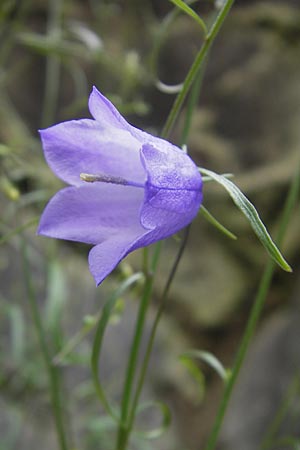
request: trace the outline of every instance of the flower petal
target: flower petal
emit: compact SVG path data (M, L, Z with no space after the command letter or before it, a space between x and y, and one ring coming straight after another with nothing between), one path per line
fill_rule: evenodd
M167 141L163 139L159 138L137 128L128 123L111 102L102 94L98 90L95 86L94 86L89 98L89 109L92 116L101 124L103 124L121 129L126 130L136 139L142 144L149 143L160 148L167 148L172 145Z
M132 229L129 234L125 234L121 233L110 238L92 248L89 254L89 267L97 285L99 285L110 272L112 272L122 259L130 252L143 245L141 244L136 246L135 243L142 240L143 236L139 233L134 234ZM143 229L143 234L148 234L149 232Z
M165 188L177 190L192 190L201 191L202 187L202 181L201 176L197 168L189 156L177 147L167 142L168 146L166 146L157 148L150 144L143 144L141 151L141 156L142 162L146 170L149 184L159 188Z
M106 128L105 124L100 124L96 121L88 119L65 122L40 131L46 160L53 171L57 176L67 183L77 186L82 185L84 182L80 180L80 173L93 173L91 174L103 173L114 176L128 178L132 181L139 182L143 182L145 178L145 174L140 160L139 151L140 145L139 141L132 137L130 133L125 130Z
M160 240L176 232L191 222L197 213L202 201L202 182L201 177L194 164L187 155L176 148L165 151L154 148L152 145L146 144L142 147L141 154L141 158L148 175L148 179L146 185L144 203L141 212L141 222L144 227L155 229L160 233Z
M94 86L92 91L90 95L88 104L91 115L100 123L108 127L116 128L120 128L128 131L128 126L130 126L120 113L108 99L98 91L98 89Z
M145 228L152 229L156 229L157 236L156 240L165 238L177 232L182 228L186 226L194 219L197 214L202 201L202 192L178 190L177 191L165 189L149 189L141 211L141 223Z
M91 185L86 185L79 187L69 187L60 191L50 200L43 213L37 233L50 237L83 242L91 244L98 244L103 241L119 235L122 235L127 241L138 236L143 234L145 230L141 225L139 219L139 213L143 200L144 190L138 188L109 184L95 183Z

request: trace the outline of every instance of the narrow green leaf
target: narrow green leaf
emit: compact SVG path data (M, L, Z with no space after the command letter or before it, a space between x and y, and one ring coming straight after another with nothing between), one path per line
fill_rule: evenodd
M215 181L211 176L202 176L202 180L204 184L205 183ZM234 177L235 176L231 173L224 173L220 175L224 177L224 178L228 178L230 179Z
M237 236L235 235L219 222L206 208L202 205L200 209L200 212L205 219L216 228L221 232L231 239L236 240L237 238Z
M266 228L259 216L258 213L253 205L249 200L233 182L207 169L199 168L200 172L212 178L226 189L236 205L238 207L248 220L254 231L273 260L284 270L288 272L292 272L290 265L286 261L273 241Z
M162 402L158 401L153 401L149 402L146 402L140 405L136 413L140 413L150 408L158 408L162 416L161 425L158 427L151 430L147 431L134 430L134 434L135 434L145 439L155 439L161 436L166 430L169 426L171 422L171 414L170 410L168 406Z
M180 357L199 359L207 364L220 376L223 381L227 381L229 374L229 373L224 367L220 361L211 353L206 351L198 350L190 350L186 352Z
M195 11L191 8L182 0L170 0L170 2L177 6L180 9L185 13L194 19L200 26L205 36L207 35L207 28L205 22L197 15Z

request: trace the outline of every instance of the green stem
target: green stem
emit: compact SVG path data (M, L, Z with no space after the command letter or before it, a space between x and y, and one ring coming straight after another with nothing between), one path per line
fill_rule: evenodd
M219 222L202 204L200 210L200 214L211 224L221 232L231 239L235 240L238 238Z
M180 142L180 147L187 143L188 137L191 126L192 121L193 113L196 107L199 97L202 85L203 78L205 70L205 64L200 67L194 83L192 89L191 93L189 97L188 102L183 129Z
M204 42L193 63L189 71L183 84L182 89L176 98L166 122L162 132L162 137L166 138L169 135L178 115L184 101L198 72L198 71L204 60L212 44L222 25L234 2L234 0L227 0L224 5L217 17L211 28L205 38Z
M161 297L159 309L158 310L153 323L145 354L142 364L140 374L138 379L137 386L133 400L128 423L128 434L131 430L132 429L136 413L136 410L144 382L148 367L150 358L152 351L158 325L161 317L164 310L170 287L172 283L178 268L179 263L181 259L186 246L189 234L190 225L184 231L184 235L175 260L164 289Z
M217 442L218 437L234 386L245 358L247 351L255 330L263 308L271 282L276 265L271 259L267 265L262 277L258 290L243 337L239 348L237 354L231 374L226 385L212 430L207 443L205 450L214 450ZM291 185L290 189L281 218L277 241L279 245L280 245L283 238L291 215L299 193L299 171L298 171Z
M58 370L52 363L52 359L48 347L43 325L37 303L36 295L35 293L29 268L29 262L28 260L25 241L23 239L22 246L22 251L24 271L27 294L30 305L33 321L39 344L46 368L48 374L51 402L60 450L67 450L68 448L66 436L63 423L63 410L60 395L60 379Z
M136 326L131 348L126 374L121 405L121 414L117 439L116 450L122 450L126 449L128 439L130 431L128 424L128 415L130 406L130 402L132 390L139 352L147 310L152 291L153 281L153 277L147 274L143 296L141 300L136 322Z

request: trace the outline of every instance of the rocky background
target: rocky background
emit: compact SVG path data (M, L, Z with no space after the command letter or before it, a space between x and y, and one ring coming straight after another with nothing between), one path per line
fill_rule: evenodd
M109 97L131 122L156 133L160 132L175 97L155 88L157 78L167 84L177 84L183 80L201 43L201 34L190 18L180 15L170 24L166 21L173 7L169 2L160 0L129 1L40 1L3 0L0 4L0 245L0 322L1 326L0 381L0 450L57 449L50 412L46 378L30 315L24 272L24 246L35 292L39 300L53 353L58 353L92 316L98 312L109 294L125 275L140 267L141 253L131 254L99 289L95 288L86 263L87 248L79 244L53 241L35 236L37 220L46 202L60 185L44 162L37 130L58 121L87 116L86 100L93 83ZM286 195L300 158L300 10L298 1L240 1L236 3L209 55L201 92L187 144L190 153L198 165L223 173L234 172L236 182L256 206L274 237ZM144 394L145 399L161 399L170 406L173 416L172 426L159 440L149 443L139 440L132 445L136 449L193 450L202 449L214 419L223 386L217 375L205 363L199 367L203 376L202 389L179 359L180 354L191 348L211 351L227 368L231 365L252 304L267 257L246 222L224 192L211 183L205 186L205 206L239 237L237 241L231 241L207 224L201 216L193 223L190 239L173 286L158 337ZM276 270L261 323L233 396L218 446L218 450L297 449L300 441L300 273L299 269L300 219L299 202L290 222L282 250L294 269L293 275ZM101 416L90 379L89 360L92 333L87 333L67 356L58 360L64 380L64 397L73 449L108 449L112 447L112 426ZM119 311L108 330L101 360L104 383L113 398L118 400L138 301L134 292L120 299ZM169 239L164 245L153 301L153 315L178 245L176 239ZM195 2L195 10L208 20L214 12L212 1ZM159 418L154 410L141 420L140 427L148 429L158 424ZM172 137L178 143L183 120L181 116Z

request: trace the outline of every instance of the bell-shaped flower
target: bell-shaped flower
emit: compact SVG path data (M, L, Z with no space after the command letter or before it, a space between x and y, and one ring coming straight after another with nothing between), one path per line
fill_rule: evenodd
M124 119L110 102L94 88L89 99L89 109L94 119L71 120L40 131L45 157L49 166L56 175L70 186L59 191L50 201L43 212L37 233L50 237L83 242L94 246L89 253L89 267L98 285L129 252L167 237L177 232L191 222L197 213L202 201L202 182L201 177L194 163L181 149L162 139L155 137L132 126Z

